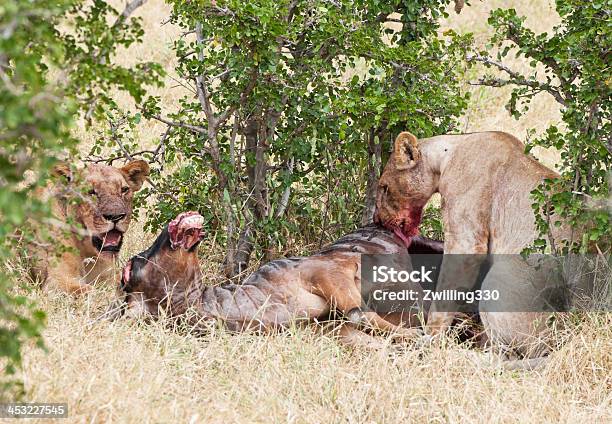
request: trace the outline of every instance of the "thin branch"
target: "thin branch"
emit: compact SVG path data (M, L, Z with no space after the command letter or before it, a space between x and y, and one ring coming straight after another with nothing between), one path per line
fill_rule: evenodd
M279 203L279 207L274 217L278 219L283 216L288 206L291 193L291 184L289 184L284 190ZM294 165L295 161L294 157L291 157L288 164L287 169L288 174L292 176L294 169Z
M381 58L370 54L364 53L362 56L369 59L379 61L385 62L389 64L397 70L402 71L406 71L418 76L418 78L424 81L434 84L435 82L428 76L420 72L414 67L410 65L404 63L400 63L390 60L385 59L387 58Z
M169 75L167 76L174 81L177 85L171 88L174 88L179 86L196 95L197 89L190 85L188 80L186 80L186 82L174 77L175 76Z
M137 9L147 2L147 0L134 0L127 3L122 13L118 17L112 27L117 28L123 24L130 16Z
M463 0L455 0L454 3L455 3L454 8L456 14L459 14L462 10L464 6L465 1Z
M203 127L195 125L187 124L182 122L174 121L169 120L159 115L151 115L151 119L152 118L161 122L167 125L174 127L187 129L195 133L200 134L207 134L207 129Z
M557 61L553 58L549 56L545 56L537 58L530 54L528 54L525 56L533 58L552 69L554 73L561 83L561 85L567 88L570 85L568 80L564 77L560 67ZM518 33L516 28L513 25L508 32L507 35L508 40L512 41L516 46L521 46L521 41ZM569 99L567 100L571 100L570 94L566 91L565 95Z
M116 30L121 29L128 19L136 10L147 2L147 0L134 0L127 3L124 9L111 26L110 28L112 33ZM106 54L109 53L105 50L98 50L91 55L94 62L102 65L106 64ZM88 102L89 106L87 111L85 114L85 120L90 121L94 111L97 98L95 97Z
M240 99L238 103L231 106L225 111L221 114L216 122L217 126L221 125L235 112L238 107L244 105L248 97L252 91L255 87L259 75L259 71L257 67L252 70L249 82L241 94Z
M211 76L211 81L213 81L217 79L223 79L230 73L230 69L227 69L222 72L212 77Z
M94 163L106 163L112 165L115 161L123 159L130 159L124 154L110 157L102 157L94 155L90 156L90 158L83 159L83 162ZM140 156L146 153L154 154L154 150L142 150L133 153L129 156L134 157Z
M234 119L230 138L229 143L230 162L235 168L236 164L236 155L235 142L237 137L239 125L239 117L234 114Z
M31 11L22 12L5 25L0 27L0 38L5 40L9 39L13 35L15 31L20 25L30 27L34 24L35 25L36 23L33 18L37 18L43 20L51 17L52 13L47 10L29 10Z
M220 17L230 17L234 18L235 17L235 13L227 7L223 8L220 7L215 5L215 6L206 7L203 9L205 13L205 14Z
M162 191L158 185L152 181L150 177L147 177L146 180L151 186L156 193L162 195L170 197L176 204L180 204L179 200L173 193L169 192Z
M215 118L210 101L210 97L202 74L200 74L195 77L198 98L201 104L204 113L208 122L209 129L213 129L217 127ZM195 29L197 42L199 45L198 57L200 62L204 62L204 39L202 31L202 25L198 22Z
M508 80L496 78L481 78L478 83L472 83L472 85L482 85L495 86L497 87L510 84L525 86L541 91L545 91L552 95L558 103L564 106L567 106L567 101L556 87L533 80L528 80L522 75L515 71L514 71L507 66L488 57L475 54L473 55L467 55L465 59L469 62L480 62L488 66L493 66L509 75L510 79Z
M290 4L288 8L288 11L286 19L286 23L291 23L298 3L298 0L293 0Z
M156 162L163 166L163 161L158 160L158 157L161 153L162 157L165 150L165 143L173 128L172 126L168 125L158 144L155 149L144 149L131 153L126 149L117 133L117 129L121 127L126 121L124 118L116 122L109 119L109 124L111 135L111 140L121 149L121 154L119 155L108 157L103 157L96 155L92 155L88 158L84 159L84 162L97 163L107 163L111 166L114 161L123 159L132 160L136 157L140 157L145 154L150 154L151 158L147 160L150 162Z
M109 123L111 135L111 139L117 144L123 153L127 160L133 160L133 159L128 150L126 149L121 141L121 139L117 134L117 129L122 125L124 121L120 121L117 123L109 119Z

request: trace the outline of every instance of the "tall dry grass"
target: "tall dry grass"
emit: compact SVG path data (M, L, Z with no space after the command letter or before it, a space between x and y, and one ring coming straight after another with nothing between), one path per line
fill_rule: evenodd
M338 422L612 422L612 315L589 313L545 369L535 372L498 372L487 355L444 340L437 345L401 350L391 348L381 351L350 350L310 328L298 328L275 336L235 335L219 330L203 337L194 337L166 322L144 323L121 320L114 322L98 320L113 296L112 288L103 288L82 299L72 299L57 293L34 293L49 317L45 334L48 353L32 348L26 349L22 374L30 401L68 402L70 422L164 423L169 422L292 422L301 423ZM473 99L462 121L463 131L504 130L524 139L530 127L540 131L560 119L557 104L545 95L538 97L531 112L517 122L503 109L509 91L466 86ZM169 72L165 87L156 92L170 108L183 93L173 82L171 42L179 33L171 24L161 25L169 10L162 0L151 0L137 13L144 18L146 32L144 44L132 47L118 58L125 64L142 59L160 61ZM458 16L452 12L443 27L475 32L479 43L484 43L487 37L486 16L493 7L510 6L529 16L528 25L537 30L547 30L558 21L550 0L484 1L475 0ZM123 259L149 246L155 235L143 233L142 222L133 224L124 246ZM142 145L153 144L163 129L153 122L142 122L135 135ZM220 256L216 246L204 246L203 266L212 279ZM76 130L85 152L98 134L82 125ZM538 152L545 163L554 164L554 152ZM517 61L509 63L518 70L526 69L524 63ZM122 105L129 106L128 98L118 93Z
M24 376L30 400L68 402L71 422L293 422L302 423L337 422L611 422L612 318L610 314L590 314L570 340L552 356L550 364L540 372L498 372L484 354L448 342L437 345L399 351L392 348L380 351L353 350L342 347L335 340L318 335L310 328L296 328L286 333L272 336L234 335L215 330L204 337L193 337L163 321L154 323L94 321L108 304L109 291L102 291L86 299L72 300L62 295L40 295L40 303L50 314L46 336L49 353L31 349L25 357Z

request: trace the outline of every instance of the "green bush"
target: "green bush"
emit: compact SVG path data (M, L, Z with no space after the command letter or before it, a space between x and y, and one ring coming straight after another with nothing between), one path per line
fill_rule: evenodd
M35 194L36 189L44 185L58 156L75 155L76 142L70 133L71 125L79 113L88 118L100 118L116 104L107 94L112 87L128 91L137 101L145 94L144 85L158 83L161 71L158 65L147 63L136 66L137 72L112 64L112 57L119 45L127 46L141 40L142 30L138 20L129 19L132 12L145 2L134 0L120 13L102 1L85 2L74 0L4 0L0 6L0 264L0 367L8 377L1 381L0 397L14 397L22 391L21 383L12 378L21 362L21 347L28 339L43 347L41 332L46 317L18 287L22 286L23 276L14 271L20 247L42 245L47 248L54 246L46 239L45 228L51 210Z
M142 156L162 162L146 195L156 192L158 201L155 211L149 214L148 229L156 230L181 210L194 209L209 218L209 231L226 244L225 263L226 276L234 276L245 268L253 251L267 258L294 250L296 245L315 247L371 219L379 170L398 132L408 129L421 137L450 131L466 105L466 96L460 93L458 81L464 45L469 40L456 37L442 38L437 35L438 22L449 2L432 0L383 2L373 1L294 1L260 0L247 2L218 0L197 2L169 1L173 8L171 22L181 27L183 35L174 43L178 64L176 70L189 94L165 111L157 98L151 97L141 106L141 114L120 118L127 125L142 116L164 122L168 128L158 147ZM123 143L132 153L141 149L134 144Z
M68 132L74 106L63 98L60 88L48 81L48 66L57 63L62 55L62 44L55 29L56 22L67 10L67 2L42 0L27 2L16 0L6 0L0 7L0 233L0 261L4 264L0 270L0 358L4 372L9 375L13 375L21 361L21 345L30 339L42 347L41 329L46 316L27 298L14 290L18 277L5 262L14 259L19 239L31 240L33 236L30 225L41 221L48 213L48 208L33 196L33 190L44 181L57 153L73 146L73 141ZM21 390L20 384L11 379L3 380L0 395ZM25 182L29 174L32 181Z
M525 18L518 16L514 9L496 10L490 15L489 24L496 30L490 44L498 50L497 57L492 57L486 51L470 56L471 61L477 61L496 71L496 75L487 75L481 80L481 84L499 87L509 85L514 86L507 108L518 119L530 106L531 98L542 92L550 94L561 106L563 126L551 125L545 134L526 147L528 152L533 146L554 147L561 153L561 179L545 182L533 192L533 207L541 237L535 242L534 247L556 251L571 249L588 249L596 242L601 251L610 248L612 241L609 212L604 207L592 211L593 199L605 199L609 194L608 174L612 166L612 69L610 65L612 32L610 0L557 0L555 5L562 21L549 33L536 34L524 25ZM565 246L549 237L550 225L559 225L547 218L554 211L569 221L573 227L587 229L580 240L571 240ZM509 53L528 59L533 71L525 74L518 73L502 63ZM538 66L544 69L544 73L536 71Z

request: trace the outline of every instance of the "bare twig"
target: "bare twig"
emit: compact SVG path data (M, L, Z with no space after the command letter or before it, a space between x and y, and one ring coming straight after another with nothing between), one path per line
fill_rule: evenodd
M173 127L182 128L187 129L195 133L200 134L207 134L207 129L203 127L195 125L187 124L182 122L169 120L159 115L151 115L151 119L152 118Z
M251 72L250 79L245 88L241 94L240 99L238 103L231 106L218 117L217 124L218 126L223 124L236 110L238 106L242 106L246 101L248 97L252 91L255 87L259 75L259 71L256 66Z
M567 101L560 92L559 89L549 84L543 83L533 80L528 80L523 76L502 63L495 61L488 57L476 54L472 55L467 55L466 58L467 62L477 61L489 66L493 66L509 75L510 79L506 80L497 78L481 78L478 83L470 83L473 85L501 86L511 84L525 86L541 91L545 91L552 95L562 106L567 106Z

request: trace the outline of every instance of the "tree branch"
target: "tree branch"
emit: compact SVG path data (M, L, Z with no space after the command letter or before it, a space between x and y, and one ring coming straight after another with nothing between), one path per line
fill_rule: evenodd
M205 82L203 74L198 74L195 78L198 98L202 107L204 113L208 122L208 127L212 130L217 127L217 121L215 118L213 110L210 101L210 97ZM195 30L197 42L199 45L198 58L200 62L204 62L204 38L202 32L202 25L198 22Z
M167 125L174 127L187 129L195 133L200 134L207 134L207 129L203 127L170 120L164 118L158 115L151 115L151 119L152 118L161 122Z
M147 2L147 0L134 0L127 3L122 13L118 17L112 27L117 28L123 24L130 16L137 9Z
M475 55L467 55L465 59L469 62L480 62L488 66L493 66L511 76L508 80L496 78L481 78L478 84L473 85L484 85L497 87L510 84L525 86L541 91L545 91L552 95L558 103L564 106L567 106L567 101L562 95L556 87L533 80L528 80L522 75L503 64L493 60L489 57L473 54Z
M251 73L250 79L247 85L244 90L241 94L240 99L238 103L231 106L219 116L216 122L218 126L222 125L236 110L239 106L243 106L247 99L250 94L255 87L259 75L259 71L256 66Z

